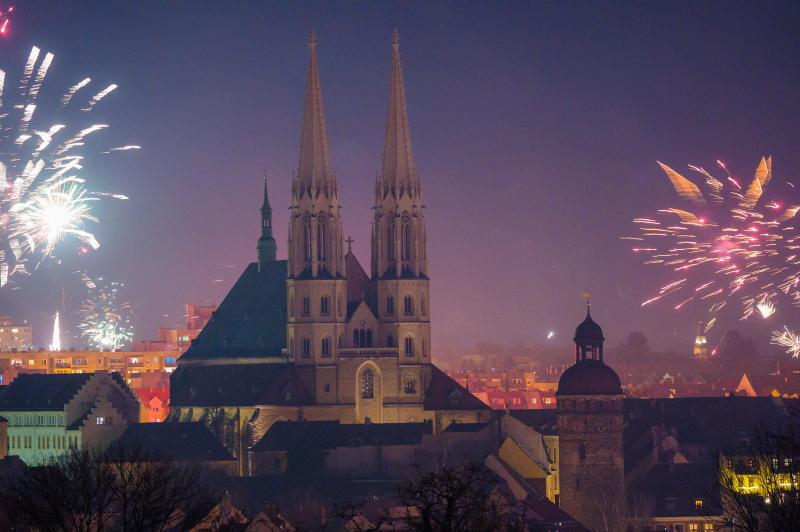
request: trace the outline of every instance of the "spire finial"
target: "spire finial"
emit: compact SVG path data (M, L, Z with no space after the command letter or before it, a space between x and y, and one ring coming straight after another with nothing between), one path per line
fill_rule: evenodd
M581 292L581 296L585 301L585 302L587 309L587 318L590 317L591 298L589 297L591 296L590 292Z
M345 242L346 242L348 247L347 252L350 253L352 252L352 244L354 241L349 235L348 237Z

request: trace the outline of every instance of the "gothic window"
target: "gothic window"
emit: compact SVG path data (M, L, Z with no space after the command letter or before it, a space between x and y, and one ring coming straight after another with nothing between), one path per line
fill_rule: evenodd
M303 345L302 354L303 358L307 358L310 356L311 352L311 343L309 339L304 337L303 341Z
M404 351L405 355L409 356L413 356L414 354L414 344L413 337L409 336L408 335L405 339Z
M311 261L312 249L312 238L310 217L307 213L304 219L304 258L306 262Z
M317 233L317 252L319 261L324 261L326 258L326 244L327 240L326 235L326 218L321 214L318 220Z
M327 358L331 357L331 341L329 337L325 337L322 339L321 350L321 356Z
M367 368L362 372L361 379L361 399L374 399L374 374L371 368Z
M371 329L368 329L366 332L366 347L372 347L372 333Z
M395 343L394 338L392 335L388 335L387 338L387 347L395 347Z
M406 375L403 388L405 393L412 394L416 393L416 379L410 375Z
M421 352L423 356L427 356L426 345L425 340L423 337L421 340Z
M327 296L322 296L320 302L320 314L324 316L328 316L330 313L330 298Z
M353 346L356 347L360 347L359 334L359 329L358 331L357 329L353 331Z
M401 219L401 260L411 260L411 227L409 214L405 213Z
M413 297L410 295L406 295L404 299L404 315L409 316L414 315L414 306Z
M387 240L388 254L388 260L392 261L396 260L395 251L395 220L394 215L390 214L388 220L388 236Z
M394 309L394 300L393 296L388 296L386 300L386 314L390 316L394 314L395 310Z
M310 300L308 297L304 297L303 300L303 304L302 315L305 316L309 316L310 314Z

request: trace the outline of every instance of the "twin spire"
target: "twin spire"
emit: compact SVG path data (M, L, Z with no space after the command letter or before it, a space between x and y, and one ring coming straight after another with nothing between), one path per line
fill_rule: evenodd
M308 42L309 61L300 152L296 181L301 196L304 190L315 190L336 191L336 181L330 165L329 150L321 91L317 52L317 43L315 34L311 31ZM404 191L417 190L419 185L412 151L399 46L399 34L395 29L392 40L392 67L382 170L380 181L381 188L386 191L393 191L398 195Z

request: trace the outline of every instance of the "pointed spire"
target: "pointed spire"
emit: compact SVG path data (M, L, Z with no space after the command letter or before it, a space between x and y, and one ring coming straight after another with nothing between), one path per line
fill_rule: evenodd
M417 178L411 144L399 45L399 33L395 29L392 40L392 69L389 102L387 116L382 178L385 187L403 190L417 187Z
M305 98L303 124L298 170L296 178L302 189L323 188L327 185L331 185L334 178L330 167L328 151L328 144L320 84L317 54L317 41L313 30L309 36L308 46L309 50L309 63Z
M265 170L264 177L264 186L263 201L261 209L262 216L266 213L271 213L272 211L269 201L267 179L267 175Z

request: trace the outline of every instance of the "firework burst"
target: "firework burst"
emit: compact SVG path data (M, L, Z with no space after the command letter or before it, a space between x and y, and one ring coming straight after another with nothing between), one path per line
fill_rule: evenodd
M82 336L91 348L105 350L116 350L121 348L131 341L133 337L132 318L132 306L124 297L124 284L112 281L108 281L100 277L93 279L86 273L82 273L81 278L90 296L84 300L80 312L81 322L79 326Z
M90 85L92 79L86 78L69 88L58 103L58 121L41 124L38 97L54 58L52 53L43 54L33 46L17 86L10 84L5 71L0 70L0 288L16 273L29 273L54 253L59 243L70 239L80 244L81 249L98 249L99 243L87 225L98 221L91 213L91 203L103 196L122 199L126 196L91 191L83 174L89 152L83 151L98 132L108 129L108 124L90 123L73 129L66 125L70 116L91 112L99 102L115 89L117 85L111 85L88 97L81 97L81 90ZM107 148L102 153L121 152L139 148L133 144L116 148Z
M719 312L728 305L738 306L741 321L757 315L767 319L779 310L779 302L794 306L800 305L800 246L795 217L800 207L794 186L788 182L778 183L779 191L773 199L766 196L767 185L773 181L771 158L762 158L751 181L747 184L729 172L723 162L716 161L725 174L717 177L701 167L689 166L699 177L700 186L662 163L658 163L685 204L682 208L672 207L659 210L656 216L634 219L640 235L622 238L638 242L633 251L646 256L645 264L659 265L670 270L674 276L651 297L643 302L643 306L670 298L676 311L691 303L701 305L709 314L706 332L715 324Z
M771 339L771 344L780 346L785 348L787 353L792 355L792 357L796 358L800 357L800 335L799 335L785 326L783 330L777 330L772 332Z

